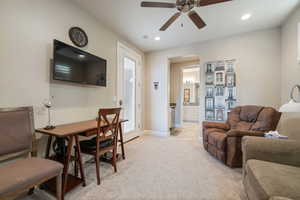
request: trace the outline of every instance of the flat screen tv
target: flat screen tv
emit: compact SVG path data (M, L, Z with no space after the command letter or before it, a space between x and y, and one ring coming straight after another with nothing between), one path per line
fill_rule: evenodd
M57 40L54 40L54 56L53 63L54 61L53 70L53 80L65 81L82 84L101 86L106 87L106 74L107 62L103 59L79 49L66 44Z

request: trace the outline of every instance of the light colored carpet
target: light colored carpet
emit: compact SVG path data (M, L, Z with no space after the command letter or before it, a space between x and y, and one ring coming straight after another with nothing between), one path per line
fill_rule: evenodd
M113 173L113 168L107 164L101 164L101 185L97 186L96 181L94 164L87 164L85 169L87 176L87 187L79 187L65 197L68 200L96 200L100 199L107 200L243 200L245 199L241 181L241 169L230 169L209 155L203 148L197 134L201 128L194 124L185 124L184 130L177 136L172 136L167 138L163 138L149 135L145 135L134 141L126 144L127 159L118 162L118 173ZM21 199L24 200L34 200L41 199L46 200L55 199L43 191L37 190L34 195Z

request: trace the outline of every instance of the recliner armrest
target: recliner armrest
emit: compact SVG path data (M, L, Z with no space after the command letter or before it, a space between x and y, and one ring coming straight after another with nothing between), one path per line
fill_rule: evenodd
M227 132L228 137L236 137L251 136L263 137L264 136L264 132L258 131L252 131L236 130L229 130L231 131Z
M274 139L258 137L251 137L245 136L247 137L243 137L242 142L243 161L245 167L247 160L253 159L267 161L296 166L300 166L300 141L281 139Z
M226 131L230 130L230 126L226 123L212 122L205 121L202 123L203 127L204 128L216 128L226 130L228 130Z

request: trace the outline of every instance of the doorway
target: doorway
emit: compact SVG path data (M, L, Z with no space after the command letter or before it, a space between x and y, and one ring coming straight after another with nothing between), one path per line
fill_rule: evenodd
M128 47L121 43L118 43L118 84L117 82L118 87L117 92L118 106L122 107L121 118L129 121L123 124L123 128L125 135L135 135L141 128L141 65L142 59L139 54Z
M169 78L170 76L169 85L169 116L170 126L171 135L177 135L187 126L183 123L199 123L200 119L200 110L201 112L200 103L200 60L198 56L188 56L183 57L178 57L169 59L170 63Z
M183 99L184 97L183 104L183 119L182 119L184 123L198 123L200 120L200 70L200 66L193 66L182 69L183 76Z

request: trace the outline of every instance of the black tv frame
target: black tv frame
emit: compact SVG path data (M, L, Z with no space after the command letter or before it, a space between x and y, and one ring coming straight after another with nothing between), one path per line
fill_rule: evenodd
M75 83L81 85L86 85L102 87L107 87L107 60L104 59L88 52L87 52L75 47L60 41L56 39L54 39L53 44L53 57L52 74L52 78L53 80L66 82ZM74 50L79 53L86 54L95 58L101 60L105 62L105 84L103 85L99 85L84 83L79 82L75 81L71 81L57 78L56 79L54 75L55 73L55 68L56 60L55 51L57 44L61 44L66 46L71 49Z

